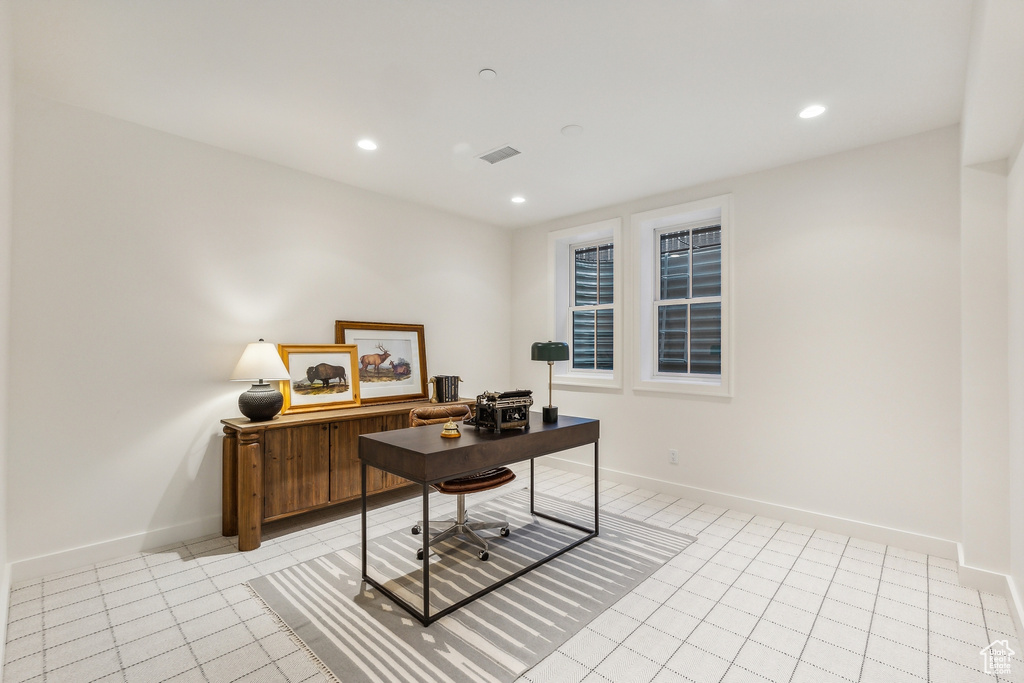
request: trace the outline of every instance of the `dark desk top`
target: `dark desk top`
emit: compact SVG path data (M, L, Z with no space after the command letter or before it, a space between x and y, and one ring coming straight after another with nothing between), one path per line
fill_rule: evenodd
M557 423L545 424L540 413L530 412L530 430L507 429L498 434L486 429L459 424L462 437L449 439L439 436L444 424L431 425L364 435L359 436L359 457L366 463L418 483L431 483L470 474L492 468L597 442L600 434L599 420L561 415Z

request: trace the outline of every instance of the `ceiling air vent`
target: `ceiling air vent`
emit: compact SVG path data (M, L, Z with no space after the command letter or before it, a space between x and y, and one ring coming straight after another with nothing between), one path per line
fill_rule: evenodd
M504 146L480 156L479 158L491 164L495 164L496 163L517 155L521 152L510 146Z

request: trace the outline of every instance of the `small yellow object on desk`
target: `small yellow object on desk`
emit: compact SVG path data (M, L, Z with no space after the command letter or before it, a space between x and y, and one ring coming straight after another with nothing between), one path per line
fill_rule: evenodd
M441 437L446 438L457 438L461 436L458 425L452 420L450 420L444 424L443 429L441 433Z

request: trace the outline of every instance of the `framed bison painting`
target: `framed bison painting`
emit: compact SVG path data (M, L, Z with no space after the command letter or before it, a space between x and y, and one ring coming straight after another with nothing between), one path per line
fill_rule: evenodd
M284 397L283 414L297 413L355 406L360 404L360 387L357 362L357 350L355 345L279 345L278 349L290 376L290 380L281 382L281 391Z
M423 325L342 321L335 321L335 341L340 344L348 344L357 346L357 360L359 371L360 393L362 404L422 400L428 397Z

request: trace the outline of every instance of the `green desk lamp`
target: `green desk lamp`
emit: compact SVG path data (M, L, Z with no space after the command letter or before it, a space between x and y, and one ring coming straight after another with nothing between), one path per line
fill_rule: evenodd
M531 353L531 359L537 361L546 361L549 366L549 405L543 408L543 422L548 423L558 422L558 408L553 406L552 391L552 378L554 361L565 361L569 359L569 348L567 343L548 341L546 342L536 342L532 344Z

